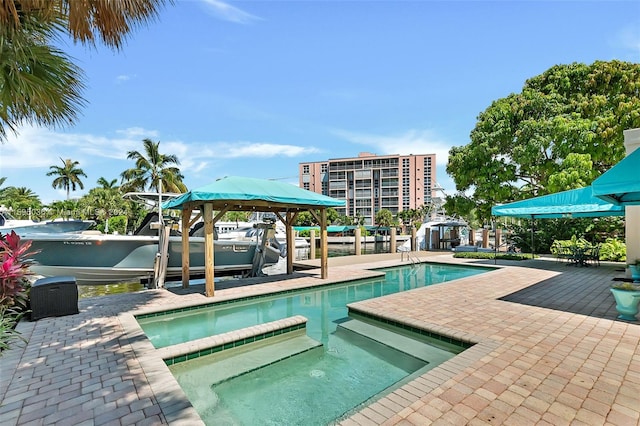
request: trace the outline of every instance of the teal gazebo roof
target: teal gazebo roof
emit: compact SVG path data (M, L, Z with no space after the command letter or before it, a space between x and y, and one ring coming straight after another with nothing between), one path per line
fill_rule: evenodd
M186 206L198 206L205 202L213 204L214 209L220 210L228 206L232 210L259 210L265 208L276 210L339 207L345 206L345 202L286 183L261 179L241 177L224 177L208 185L190 191L164 203L162 209L182 209Z

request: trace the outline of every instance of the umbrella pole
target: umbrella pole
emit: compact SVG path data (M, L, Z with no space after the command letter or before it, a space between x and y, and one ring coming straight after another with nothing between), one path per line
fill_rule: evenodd
M535 220L533 216L532 216L531 235L531 243L532 259L534 259L534 255L535 251L534 246L534 238L535 224Z

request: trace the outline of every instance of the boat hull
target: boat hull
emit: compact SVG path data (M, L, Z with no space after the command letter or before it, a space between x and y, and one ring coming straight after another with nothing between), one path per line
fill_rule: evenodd
M75 276L78 283L108 283L139 280L153 277L155 260L158 255L158 237L144 236L96 235L91 234L55 235L27 235L23 237L32 241L32 250L38 251L32 258L34 262L30 269L36 274L47 276L68 275ZM257 243L248 241L214 241L214 270L218 272L246 272L252 269ZM189 268L191 274L203 274L205 269L204 238L191 237L189 244ZM167 272L167 277L182 276L182 238L170 236ZM265 267L277 263L280 252L268 246L265 252Z

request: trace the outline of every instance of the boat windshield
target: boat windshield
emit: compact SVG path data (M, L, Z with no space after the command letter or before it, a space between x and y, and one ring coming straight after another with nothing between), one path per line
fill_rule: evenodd
M9 213L9 211L5 210L0 210L0 217L7 221L12 220L17 220L16 218Z

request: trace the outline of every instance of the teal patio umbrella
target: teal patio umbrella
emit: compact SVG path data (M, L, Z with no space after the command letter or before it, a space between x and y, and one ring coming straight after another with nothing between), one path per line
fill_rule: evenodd
M493 206L491 210L493 216L501 216L534 219L555 218L578 218L612 216L625 216L624 207L594 196L592 186L564 191L505 204ZM531 236L532 253L534 250L534 228L532 225Z
M620 206L615 203L594 196L592 187L583 187L585 188L574 189L518 201L506 204L492 206L492 215L535 219L540 218L578 218L587 217L624 216L624 207Z
M640 149L636 149L622 160L595 180L592 182L593 195L607 202L622 205L640 205Z

